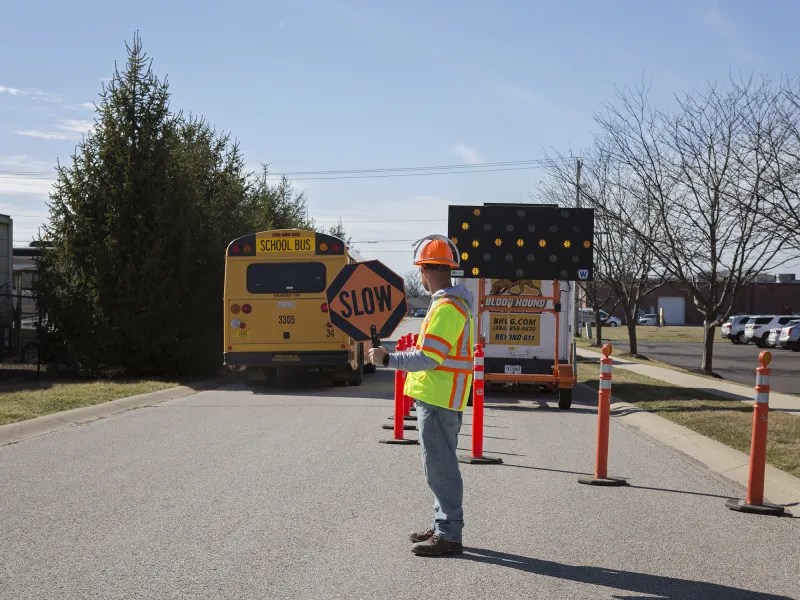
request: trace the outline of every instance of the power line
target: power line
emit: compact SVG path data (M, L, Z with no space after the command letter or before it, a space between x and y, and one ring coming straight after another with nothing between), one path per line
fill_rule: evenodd
M351 244L369 244L388 243L392 243L415 242L418 240L410 239L405 240L373 240L361 241L351 242Z
M297 181L346 179L357 179L443 175L471 173L512 171L538 169L554 165L568 159L547 159L535 159L465 164L405 167L302 171L298 171L279 173L267 177L267 181L278 181L285 176ZM0 178L17 177L36 179L52 179L55 174L42 172L28 171L12 171L0 170Z
M447 170L422 172L400 173L393 172L382 174L372 174L331 176L319 177L306 177L292 178L292 181L307 181L330 180L355 179L391 178L404 177L416 177L442 175L468 174L496 172L529 170L543 168L543 164L536 166L524 166L503 168L487 169ZM267 181L280 181L280 179L273 179L268 177Z
M429 222L447 222L449 219L444 218L440 219L414 219L404 220L400 219L372 220L352 220L314 221L319 224L337 224L341 222L342 224L349 223L406 223ZM416 240L408 240L412 242Z

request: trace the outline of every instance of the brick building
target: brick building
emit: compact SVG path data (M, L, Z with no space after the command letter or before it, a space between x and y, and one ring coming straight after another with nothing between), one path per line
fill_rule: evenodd
M753 283L744 287L736 294L732 308L732 314L787 314L800 313L800 281ZM669 325L681 324L696 325L702 324L703 318L701 314L696 308L685 286L677 283L667 283L642 300L640 308L641 313L658 313L660 308L664 309L665 322ZM624 320L625 316L620 306L611 313Z

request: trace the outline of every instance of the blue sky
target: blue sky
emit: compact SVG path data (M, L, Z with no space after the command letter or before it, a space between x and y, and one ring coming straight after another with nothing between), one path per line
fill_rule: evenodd
M125 63L125 44L138 29L156 72L170 80L173 108L204 115L210 122L238 138L249 164L270 163L272 172L398 167L537 159L549 148L579 148L590 141L594 112L614 96L614 88L649 79L656 104L668 105L672 93L726 78L730 69L796 75L800 43L795 30L800 18L800 4L788 0L767 2L765 9L747 1L700 0L655 3L643 1L503 2L449 1L366 2L357 0L277 2L140 2L124 5L102 1L46 2L32 0L5 5L0 68L0 211L15 216L15 241L28 241L47 216L46 197L51 181L23 173L51 173L57 159L68 160L82 134L93 125L93 102L116 62ZM296 187L307 190L311 216L326 222L342 217L357 241L410 239L444 230L448 204L525 200L542 177L541 170L379 179L296 181ZM363 255L381 259L400 273L409 269L409 242L360 245ZM398 222L431 219L439 222Z

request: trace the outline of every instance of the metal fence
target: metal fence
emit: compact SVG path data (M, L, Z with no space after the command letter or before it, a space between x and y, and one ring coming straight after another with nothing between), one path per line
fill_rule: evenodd
M30 287L23 287L21 278L17 278L0 289L0 376L6 376L34 372L38 375L41 370L42 351L40 336L42 325L42 316L39 310L35 292Z

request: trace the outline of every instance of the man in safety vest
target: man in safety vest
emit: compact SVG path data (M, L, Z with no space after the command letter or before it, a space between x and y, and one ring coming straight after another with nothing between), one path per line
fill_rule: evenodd
M416 243L414 264L419 266L423 285L432 295L431 307L423 323L416 348L410 351L389 354L381 347L370 349L370 362L408 372L404 393L415 400L424 469L428 483L434 495L434 516L430 529L410 535L413 552L418 555L435 556L462 553L463 505L463 485L456 452L463 411L471 392L474 335L473 318L474 296L461 285L452 286L450 270L460 264L458 248L446 237L437 235L425 238Z

